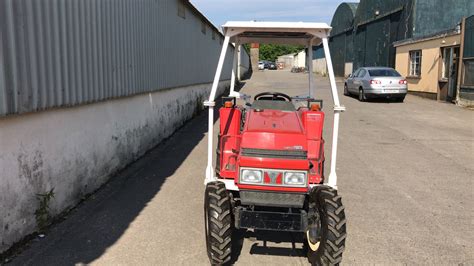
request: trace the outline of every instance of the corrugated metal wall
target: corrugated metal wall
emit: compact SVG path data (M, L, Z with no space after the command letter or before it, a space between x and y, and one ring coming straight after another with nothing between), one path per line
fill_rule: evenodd
M250 57L243 45L242 44L240 51L240 67L241 75L245 75L246 70L247 71L250 71Z
M352 35L354 26L354 19L358 4L356 3L342 3L337 8L331 22L332 31L331 32L330 42L329 42L334 71L336 76L344 76L345 72L345 62L353 62L353 44Z
M421 37L436 33L445 30L449 30L454 28L459 24L462 17L470 16L474 14L474 0L416 0L414 31L413 36L414 38Z
M340 31L347 27L350 16L347 3L343 3L338 7L331 23L333 27L332 36L330 41L335 73L341 77L344 67L344 63L353 60L353 69L364 66L395 66L395 49L392 43L414 37L418 37L448 29L453 29L463 16L470 15L474 10L474 1L470 0L361 0L358 5L353 24L353 35L347 34L345 39L340 35Z
M474 101L474 14L473 16L467 17L465 21L464 38L464 43L463 60L462 64L463 68L463 76L462 81L459 92L459 96L461 99L470 101L471 106Z
M354 62L353 69L355 70L360 67L365 66L384 66L395 67L395 49L393 46L393 42L411 37L413 28L413 16L415 0L361 0L354 20L355 34L353 39L354 51Z
M464 45L464 49L463 56L466 60L467 58L471 59L474 59L474 14L473 16L467 17L465 23L465 28Z
M0 0L0 115L29 112L55 107L69 106L164 89L202 83L211 82L215 71L223 37L219 34L212 34L213 28L206 24L206 34L201 31L202 19L186 5L185 19L178 15L179 0ZM222 79L229 79L233 47L229 48Z

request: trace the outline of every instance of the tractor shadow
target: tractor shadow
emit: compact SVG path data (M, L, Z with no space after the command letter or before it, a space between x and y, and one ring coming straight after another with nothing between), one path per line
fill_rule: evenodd
M130 225L149 203L160 191L163 185L176 171L188 157L195 147L204 138L208 128L207 121L207 110L200 110L195 117L187 122L170 137L151 149L136 161L131 163L119 172L112 175L107 183L86 198L70 211L63 214L56 223L46 229L42 238L36 237L12 252L10 265L65 265L90 264L102 255L121 238ZM214 119L214 125L219 118L219 108L221 104L221 99L217 97ZM236 90L240 90L246 83L241 82L236 86ZM228 95L228 91L223 94Z
M283 257L306 257L306 251L303 244L304 240L302 233L279 232L269 231L255 231L235 230L233 235L232 248L232 256L231 263L234 264L238 259L243 249L244 241L252 243L249 251L249 255L285 256Z

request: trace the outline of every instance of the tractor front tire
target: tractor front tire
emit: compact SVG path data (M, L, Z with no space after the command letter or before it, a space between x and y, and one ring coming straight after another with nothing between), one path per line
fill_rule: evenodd
M314 188L310 194L309 206L315 212L319 213L319 223L318 228L320 229L318 242L312 244L308 233L307 236L307 248L308 252L307 256L311 265L338 265L342 259L342 254L345 248L346 230L346 222L344 208L341 201L341 197L337 195L337 190L326 186L319 186Z
M228 191L227 191L224 183L220 182L211 182L206 185L205 196L205 207L204 205L205 219L206 243L208 256L212 265L223 265L230 261L231 257L231 251L232 219L231 200Z

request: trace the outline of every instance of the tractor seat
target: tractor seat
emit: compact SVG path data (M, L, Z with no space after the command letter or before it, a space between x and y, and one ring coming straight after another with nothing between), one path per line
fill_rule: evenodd
M272 110L289 111L295 111L295 107L292 102L284 101L263 100L255 100L252 104L251 108L254 109Z

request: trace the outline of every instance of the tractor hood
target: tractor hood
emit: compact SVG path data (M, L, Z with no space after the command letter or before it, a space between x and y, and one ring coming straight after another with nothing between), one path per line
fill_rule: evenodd
M248 113L246 124L242 134L241 147L243 149L277 150L286 151L307 151L307 141L301 121L296 111L286 111L266 109L264 110L259 110L251 109Z

